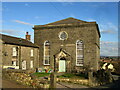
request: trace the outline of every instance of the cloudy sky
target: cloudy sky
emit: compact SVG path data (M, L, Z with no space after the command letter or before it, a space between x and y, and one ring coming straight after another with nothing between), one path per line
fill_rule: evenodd
M74 2L75 0L69 0L73 2L61 2L62 1L67 1L65 0L55 0L59 2L51 2L51 0L44 0L47 2L2 2L2 8L0 9L2 12L2 20L0 20L1 23L2 21L2 33L13 36L25 38L25 32L28 31L32 36L32 42L33 40L34 34L32 27L35 25L41 25L46 24L52 22L70 17L74 17L74 18L86 21L95 21L98 23L101 34L101 51L101 55L112 56L117 56L118 54L118 4L117 0L115 1L117 2ZM82 1L84 0L76 0L78 1ZM86 0L84 1L89 1L90 0ZM92 0L94 1L96 0Z

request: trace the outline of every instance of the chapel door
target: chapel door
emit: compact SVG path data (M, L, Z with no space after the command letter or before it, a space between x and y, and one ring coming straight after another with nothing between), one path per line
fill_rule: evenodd
M66 72L66 64L65 60L59 60L59 72Z

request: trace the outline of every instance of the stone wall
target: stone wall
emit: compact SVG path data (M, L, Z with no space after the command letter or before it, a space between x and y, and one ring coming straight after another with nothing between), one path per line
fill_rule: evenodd
M16 65L19 66L19 58L21 60L20 67L22 67L22 61L26 61L26 69L31 69L35 68L34 69L39 67L39 49L37 48L31 47L21 46L21 49L20 46L16 45L7 44L3 44L2 53L2 63L3 67L6 66L12 66L12 61L16 60ZM16 47L17 49L17 56L13 56L12 53L13 55L13 47ZM33 61L33 65L34 63L33 68L30 68L30 61ZM30 52L32 48L33 50L33 54L34 54L32 58L30 54L32 52ZM19 51L21 51L21 55L20 52Z
M38 88L49 88L49 82L48 81L44 79L40 79L36 77L33 78L30 74L31 73L29 73L25 71L11 71L13 70L9 71L5 71L4 69L3 74L3 78L6 78L16 82L20 84L25 85L29 87Z
M77 84L88 85L89 85L89 80L87 79L76 79L64 78L57 78L57 81L60 82L65 82Z

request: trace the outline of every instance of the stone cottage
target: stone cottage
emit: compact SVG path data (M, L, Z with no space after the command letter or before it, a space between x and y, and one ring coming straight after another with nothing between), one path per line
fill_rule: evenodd
M39 67L39 62L38 64L39 60L38 62L39 58L39 47L31 42L30 41L30 34L29 36L27 31L26 35L26 39L19 38L15 37L2 34L0 34L0 36L2 36L0 40L0 41L2 44L2 65L3 69L7 68L12 69L23 69L21 70L35 69Z
M86 68L94 70L98 70L99 64L98 66L98 62L100 57L100 34L98 26L99 25L95 22L88 22L80 20L71 17L66 19L43 25L36 25L33 27L34 31L34 43L40 46L39 51L40 63L40 67L42 67L48 69L50 68L55 70L58 72L78 72L83 70Z

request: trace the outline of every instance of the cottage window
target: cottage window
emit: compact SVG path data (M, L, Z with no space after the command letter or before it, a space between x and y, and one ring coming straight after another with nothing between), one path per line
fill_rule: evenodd
M84 60L83 51L83 42L81 40L77 40L76 43L76 66L83 66L83 61L84 63L83 58Z
M33 68L33 61L30 61L30 68Z
M45 41L44 44L44 62L43 60L44 65L50 65L50 42L49 41Z
M17 56L17 48L15 47L13 47L13 56Z
M33 58L33 49L31 49L31 55Z
M16 61L12 61L12 66L17 66Z

